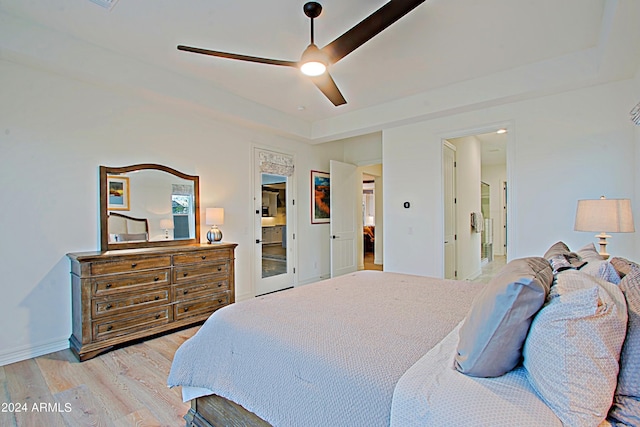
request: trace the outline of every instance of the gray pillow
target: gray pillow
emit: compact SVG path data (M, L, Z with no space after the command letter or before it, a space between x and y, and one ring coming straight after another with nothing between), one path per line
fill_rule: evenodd
M575 252L571 252L567 245L564 242L560 241L551 246L545 253L542 257L546 259L551 263L555 258L556 263L561 260L559 259L563 256L572 268L580 269L586 262L581 260L579 256Z
M614 267L618 274L619 274L620 278L624 278L631 270L633 266L640 268L640 267L637 263L633 262L621 257L614 257L609 261Z
M640 268L636 265L630 267L629 271L622 280L619 286L624 294L627 303L628 319L626 338L624 342L620 356L620 370L613 405L610 412L610 418L628 425L640 425L640 359L638 355L640 355Z
M557 279L549 294L549 300L534 318L524 346L524 366L532 386L566 426L598 426L606 416L614 396L619 368L618 361L627 326L627 309L623 293L616 285L575 270L567 270L557 274Z
M543 257L549 261L553 258L559 256L563 256L570 253L570 250L564 242L560 241L552 245L545 253Z
M522 347L532 319L544 303L553 279L552 269L548 261L540 257L530 257L511 261L488 283L475 300L459 332L459 340L455 362L456 369L465 374L478 377L494 377L502 375L513 369L521 361Z

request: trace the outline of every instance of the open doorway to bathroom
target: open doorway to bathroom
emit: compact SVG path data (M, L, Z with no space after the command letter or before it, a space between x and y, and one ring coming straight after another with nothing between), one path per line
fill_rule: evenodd
M506 259L506 238L507 226L506 221L507 201L505 187L507 180L507 134L505 130L498 134L497 130L453 138L447 138L443 143L443 162L445 213L445 277L472 280L483 274L483 270L490 264L503 263ZM446 210L446 200L452 200L453 208ZM451 151L456 154L451 161L445 154ZM452 239L455 243L454 248L449 250L447 244ZM452 212L449 227L447 221L447 212ZM447 238L448 229L454 230L449 233L453 237ZM447 171L450 171L451 178L447 180Z

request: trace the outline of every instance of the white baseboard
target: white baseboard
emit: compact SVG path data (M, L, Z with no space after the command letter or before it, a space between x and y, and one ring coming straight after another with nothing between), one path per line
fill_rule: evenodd
M69 341L67 337L63 339L59 339L46 343L38 345L27 345L6 351L0 353L0 366L2 366L22 361L44 355L69 348Z

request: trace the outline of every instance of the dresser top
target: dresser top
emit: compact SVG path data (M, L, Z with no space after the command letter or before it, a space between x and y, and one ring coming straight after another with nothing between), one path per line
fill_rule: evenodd
M237 245L236 243L222 242L220 243L203 243L191 245L185 245L158 247L113 250L109 251L95 251L68 253L67 255L70 259L80 261L89 261L93 259L109 257L124 257L146 255L168 255L183 252L189 252L220 249L228 249L233 250Z

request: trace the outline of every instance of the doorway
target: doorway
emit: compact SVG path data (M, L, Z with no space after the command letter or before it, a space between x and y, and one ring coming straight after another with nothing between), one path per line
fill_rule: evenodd
M505 189L507 180L507 130L498 130L456 138L450 138L443 141L443 165L445 233L444 255L445 259L445 277L449 278L453 270L456 278L464 280L472 280L482 273L482 268L497 257L506 257L506 238L507 226L506 222L507 202ZM447 164L452 162L447 156L447 147L454 147L453 174L451 178L451 169ZM451 223L455 224L454 240L456 249L449 248ZM454 214L446 202L453 198ZM455 271L452 267L451 259L455 259Z
M362 221L363 227L362 246L359 269L383 271L383 242L382 187L382 164L358 167L362 175Z
M282 153L277 153L262 149L256 149L254 158L255 168L254 196L255 216L255 295L261 295L293 287L295 279L295 218L296 212L293 208L295 201L293 157Z

